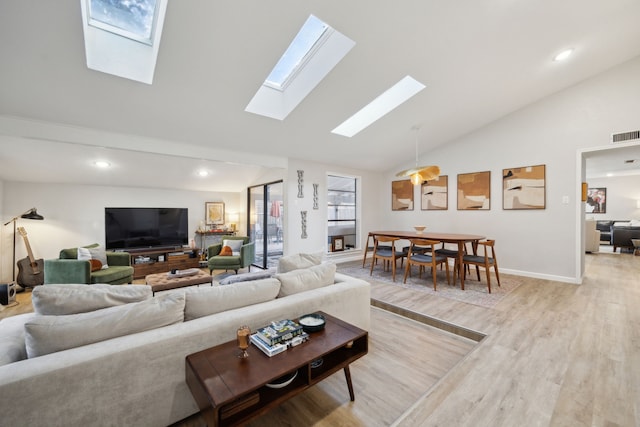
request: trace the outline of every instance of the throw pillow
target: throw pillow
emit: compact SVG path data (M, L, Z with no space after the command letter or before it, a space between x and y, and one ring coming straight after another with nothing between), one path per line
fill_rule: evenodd
M282 297L333 284L335 279L336 268L336 264L332 263L326 263L304 269L294 270L286 273L278 274L275 276L281 283L280 289L278 297Z
M234 256L238 256L240 255L241 247L243 246L244 242L243 240L223 240L223 247L228 245L231 249Z
M102 262L99 260L95 259L91 259L90 261L91 267L91 272L94 272L102 269Z
M300 269L311 267L317 265L321 263L324 255L320 252L318 253L310 254L302 253L286 256L281 257L278 262L277 273L284 273L295 270Z
M83 247L79 247L77 251L78 254L77 257L78 260L90 260L95 259L100 261L102 265L101 269L105 269L109 267L108 266L106 252L103 247L97 246L99 247L89 247L91 248Z
M267 270L268 271L261 271L253 272L238 274L233 274L226 277L219 281L219 285L227 285L235 283L263 279L270 278L274 275L271 271Z
M80 260L91 260L91 254L88 248L80 247L78 248L77 249L77 259Z
M227 246L223 246L219 254L219 256L231 256L233 253L231 247Z
M37 315L34 313L25 313L27 314L16 315L0 320L0 366L16 362L27 358L25 342L24 324Z
M143 301L152 298L151 287L146 285L119 285L97 284L90 285L80 284L49 284L34 287L32 291L32 302L35 313L42 315L64 315L88 312L114 306Z
M144 301L127 305L107 308L86 313L58 316L40 315L25 323L25 337L27 356L31 358L51 353L94 343L106 340L162 327L177 323L184 322L185 295L180 293L169 293Z
M277 297L280 286L280 282L275 278L266 279L237 283L232 285L200 288L187 288L185 291L186 300L185 311L185 321L191 320L205 316L255 304L272 300Z

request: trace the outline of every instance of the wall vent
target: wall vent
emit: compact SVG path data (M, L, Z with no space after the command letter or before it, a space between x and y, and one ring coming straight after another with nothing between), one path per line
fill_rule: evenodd
M640 139L640 130L635 130L637 131L623 132L625 133L612 134L612 136L611 143L615 143L624 142L637 139Z

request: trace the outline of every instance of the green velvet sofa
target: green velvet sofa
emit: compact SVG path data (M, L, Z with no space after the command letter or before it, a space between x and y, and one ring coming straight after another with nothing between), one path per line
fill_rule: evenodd
M87 260L77 260L78 252L77 247L60 250L59 259L47 259L44 263L44 284L51 284L69 283L74 284L90 284L103 283L116 285L132 283L134 270L131 264L130 254L126 252L117 252L107 251L106 256L108 268L103 269L91 272L91 263ZM94 249L98 247L98 243L84 247Z
M255 243L250 241L249 237L237 236L230 236L224 238L222 242L217 244L212 245L207 248L207 256L208 266L210 273L214 270L234 270L237 274L239 269L246 267L250 268L251 264L255 261ZM223 256L219 255L222 249L224 240L241 240L242 244L239 255Z

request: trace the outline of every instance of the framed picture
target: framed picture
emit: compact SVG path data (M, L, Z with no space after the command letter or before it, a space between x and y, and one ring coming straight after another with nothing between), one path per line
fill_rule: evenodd
M424 182L421 186L421 210L448 210L448 175L443 175L436 178L436 179Z
M413 185L410 180L401 180L399 181L392 181L392 211L406 210L413 210L414 198L414 192Z
M225 222L225 213L224 202L205 202L205 219L206 225L223 225Z
M587 198L585 206L585 213L606 213L606 188L589 188L587 192Z
M344 237L342 236L332 236L331 239L331 248L332 252L343 251L344 249Z
M545 165L532 166L503 169L503 209L508 210L531 209L545 209L546 201L546 190Z
M469 173L463 174L458 174L457 191L457 210L490 210L490 171L484 172Z

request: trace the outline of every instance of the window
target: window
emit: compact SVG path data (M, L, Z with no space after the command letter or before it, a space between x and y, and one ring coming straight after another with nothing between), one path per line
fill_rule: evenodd
M152 45L155 24L156 10L156 0L89 0L89 25L141 42Z
M319 48L322 39L332 30L330 26L311 14L298 34L278 62L263 84L279 90L283 90L296 71L301 68L313 53L315 49Z
M328 245L329 251L332 251L331 243L334 237L343 237L343 250L357 249L358 221L359 216L357 202L357 178L348 176L328 175L327 179L328 229Z
M353 41L311 14L269 75L261 85L256 93L245 109L248 112L283 121L345 56L355 45Z
M87 68L152 85L168 0L80 0L84 36L85 52Z

